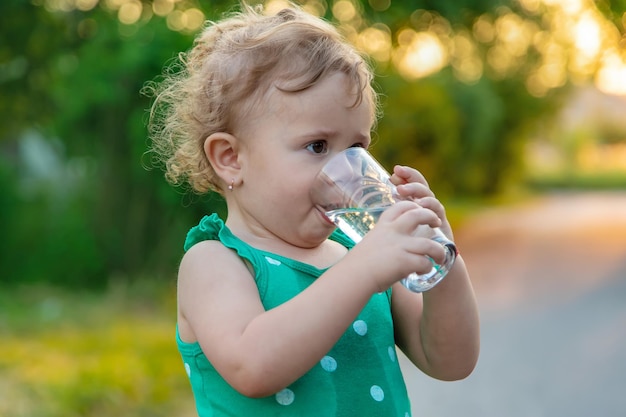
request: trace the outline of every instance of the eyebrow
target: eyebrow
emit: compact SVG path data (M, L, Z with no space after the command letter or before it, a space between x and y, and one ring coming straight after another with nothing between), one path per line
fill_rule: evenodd
M322 128L316 130L310 131L300 135L298 137L302 139L308 139L327 138L332 139L338 136L340 134L336 131ZM371 141L371 137L369 133L365 134L358 133L354 138L354 142L363 142L369 145Z

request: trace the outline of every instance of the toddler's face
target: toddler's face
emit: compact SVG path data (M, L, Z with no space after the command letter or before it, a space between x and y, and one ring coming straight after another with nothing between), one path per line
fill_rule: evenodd
M281 240L300 247L315 247L325 240L333 229L313 205L309 193L313 180L326 161L334 154L352 146L368 147L370 142L370 130L373 123L369 103L365 100L355 106L354 88L345 74L337 72L325 78L309 89L296 93L286 93L273 88L268 95L268 100L259 104L253 115L240 126L242 172L243 180L240 191L239 208L245 212L249 221Z

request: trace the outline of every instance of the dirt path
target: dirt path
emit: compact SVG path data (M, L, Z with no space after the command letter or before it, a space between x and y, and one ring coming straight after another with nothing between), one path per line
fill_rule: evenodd
M456 231L456 239L471 272L481 310L481 357L475 372L464 381L450 383L435 381L423 375L403 361L405 375L412 400L414 416L463 417L585 417L592 415L607 417L623 417L626 413L626 322L626 192L615 193L556 194L544 197L519 207L490 209L477 214Z
M576 297L604 283L626 257L626 193L612 193L555 194L539 198L521 206L488 209L469 219L456 233L456 239L470 271L483 311L527 306L532 300L550 302L556 298L561 299Z

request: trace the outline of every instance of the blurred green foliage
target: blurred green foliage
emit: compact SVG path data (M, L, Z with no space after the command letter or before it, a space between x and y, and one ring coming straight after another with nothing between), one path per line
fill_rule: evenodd
M552 100L532 98L521 87L510 82L481 79L477 84L470 86L455 82L449 72L443 71L435 76L414 82L408 82L399 77L382 77L379 82L388 97L385 104L385 115L378 128L379 143L375 144L373 151L383 160L418 167L429 180L435 192L443 197L458 196L490 196L496 194L513 181L520 179L522 172L522 149L536 121L541 117L547 117L556 110L556 97Z
M191 45L193 34L170 31L164 18L156 16L130 25L120 23L115 12L100 4L89 11L51 9L47 0L3 0L0 4L0 232L0 401L0 415L8 417L195 416L191 391L174 343L175 299L175 273L186 231L204 214L214 211L224 213L224 202L216 195L198 196L170 186L147 156L146 111L151 102L139 92L146 81L158 78L164 65ZM458 198L490 198L522 178L522 147L537 124L546 122L560 106L565 88L539 100L526 92L522 72L503 78L486 74L471 86L456 80L449 68L417 81L405 81L392 66L379 66L376 83L383 94L384 118L380 121L372 151L389 168L394 162L419 167L442 200L449 200L448 215L457 218ZM437 11L458 28L469 28L477 16L509 1L501 0L394 0L391 7L380 12L384 0L361 1L363 14L372 22L382 22L394 32L406 25L417 8ZM233 6L232 0L197 2L210 20ZM617 22L626 2L597 2L601 10ZM619 143L624 133L608 125L601 133L603 143ZM562 186L577 178L573 171L566 178L556 177L542 185ZM602 178L602 182L623 185L623 177ZM572 155L581 140L573 138Z
M7 417L95 417L124 416L129 417L196 416L190 387L173 339L175 310L174 290L169 286L135 283L132 287L118 281L105 292L64 291L46 286L22 286L9 292L0 292L0 332L3 336L0 346L0 415Z
M173 280L186 231L204 214L214 211L224 213L224 204L217 195L197 196L167 185L158 167L152 167L147 155L146 122L149 99L139 93L145 82L157 78L165 64L192 45L192 35L169 30L165 18L154 15L130 25L122 24L103 1L88 11L51 9L47 0L4 0L0 5L0 227L3 235L0 247L0 285L42 281L74 287L104 287L112 277L130 280L140 275ZM521 73L502 79L486 74L472 86L456 80L449 69L416 81L405 81L391 66L377 68L377 82L384 97L384 113L372 151L388 166L394 163L413 165L423 171L437 194L443 199L495 195L522 176L521 151L529 131L560 107L559 91L542 99L534 98L526 91ZM373 22L382 22L394 31L406 25L417 8L436 10L458 28L470 28L476 16L508 2L501 0L396 1L382 12L376 0L361 2L364 15ZM233 1L198 2L208 19L215 19L234 5Z
M221 209L221 201L215 196L188 196L166 184L160 170L146 170L151 165L144 155L147 149L145 121L149 100L139 94L143 84L160 73L163 64L190 45L192 37L170 31L162 19L153 19L142 27L126 27L110 12L100 7L88 12L50 12L27 1L13 0L1 4L3 42L0 46L3 105L7 107L0 117L0 182L3 186L1 210L4 236L0 258L0 281L6 283L42 281L78 287L102 287L114 275L131 276L142 270L158 276L171 276L181 253L184 233L203 212Z

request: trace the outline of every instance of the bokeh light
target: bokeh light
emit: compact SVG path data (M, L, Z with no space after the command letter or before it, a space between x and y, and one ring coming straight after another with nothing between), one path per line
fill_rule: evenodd
M129 1L121 5L118 10L118 18L120 22L129 25L136 23L140 19L143 8L142 3L137 0L133 1Z
M174 10L175 4L173 0L155 0L152 4L152 8L154 13L159 16L166 16Z
M410 17L411 25L397 29L394 34L382 24L364 25L358 5L351 0L340 0L332 3L332 11L343 31L358 47L381 63L387 63L390 59L403 77L410 79L427 77L450 65L458 80L471 85L487 74L491 77L503 79L514 76L524 77L528 93L539 98L569 83L581 85L591 82L604 92L611 94L626 94L625 60L626 42L613 22L600 13L592 0L518 0L519 10L503 7L477 17L470 28L454 27L443 17L432 11L416 10ZM387 7L383 0L369 0L370 6L375 9Z
M391 40L391 31L385 24L378 23L362 31L358 36L357 46L379 62L386 62L390 60L391 56L392 43Z
M540 97L569 83L578 84L593 82L599 90L609 94L626 95L626 39L615 24L600 12L593 0L518 0L509 8L504 6L476 17L470 27L454 27L443 17L432 11L415 10L409 19L410 23L393 31L383 23L370 24L364 19L362 2L354 0L309 0L299 2L305 10L319 16L325 15L329 9L346 37L376 61L385 64L392 62L402 76L408 79L427 77L449 66L459 81L472 85L485 75L497 78L522 76L530 94ZM196 1L156 0L150 3L143 3L139 0L39 0L48 10L69 12L73 10L88 11L99 5L115 13L121 24L130 26L154 16L164 17L170 30L191 33L202 28L205 16ZM392 7L391 0L368 0L369 7L379 13ZM289 5L288 0L269 0L264 3L269 14ZM626 26L626 12L622 17L622 27Z
M398 41L399 45L395 50L393 54L393 60L401 75L409 79L414 79L424 77L439 71L448 63L448 57L446 49L444 45L434 33L425 31L423 32L417 32L411 29L404 29L398 36Z

